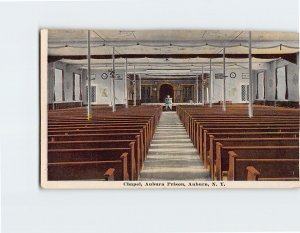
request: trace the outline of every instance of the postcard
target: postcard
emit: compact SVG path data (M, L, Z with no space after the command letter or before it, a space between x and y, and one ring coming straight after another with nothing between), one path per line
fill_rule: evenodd
M41 162L40 166L41 188L130 189L150 189L269 188L294 188L300 186L299 175L299 34L295 32L213 30L151 30L41 29L40 35L40 124Z

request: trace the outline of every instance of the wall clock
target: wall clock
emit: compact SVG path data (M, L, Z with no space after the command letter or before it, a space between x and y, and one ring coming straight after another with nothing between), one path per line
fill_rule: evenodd
M230 74L230 78L235 78L236 77L236 73L235 72L231 72Z
M108 78L108 74L106 73L102 73L101 77L103 78L101 79L107 79Z

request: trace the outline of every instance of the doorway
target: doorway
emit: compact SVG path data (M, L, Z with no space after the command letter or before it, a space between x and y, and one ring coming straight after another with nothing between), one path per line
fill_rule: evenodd
M160 86L159 93L159 102L163 103L165 99L168 95L173 99L173 103L174 101L174 90L172 85L168 84L164 84Z

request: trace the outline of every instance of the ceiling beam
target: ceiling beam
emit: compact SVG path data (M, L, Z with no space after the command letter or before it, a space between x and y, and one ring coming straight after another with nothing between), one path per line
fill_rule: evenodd
M178 59L201 58L221 58L224 56L221 54L116 54L114 59L127 58L131 59L136 58L149 58L164 59L169 58ZM297 63L297 53L291 53L287 54L252 54L252 57L262 59L276 59L281 58L286 60L292 63ZM48 55L48 62L54 62L63 59L79 60L86 59L86 55L60 55L56 56L52 55ZM226 54L225 57L228 58L244 59L248 59L248 54ZM112 59L112 55L91 55L92 60L93 59Z

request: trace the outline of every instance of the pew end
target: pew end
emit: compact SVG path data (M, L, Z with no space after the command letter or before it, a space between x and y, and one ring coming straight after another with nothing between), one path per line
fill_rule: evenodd
M229 168L227 178L228 181L234 181L235 173L235 168L234 164L236 159L238 156L234 151L230 151L228 152L229 158Z
M123 163L123 174L124 180L129 180L129 175L127 167L128 169L128 153L124 152L126 153L124 153L119 157L122 159Z
M104 176L106 181L114 181L115 180L114 175L115 177L115 169L114 168L110 168L105 172Z
M260 172L252 166L249 166L245 169L247 169L247 181L257 181L258 179L259 174L260 176Z

